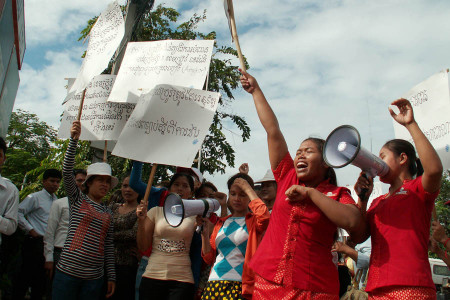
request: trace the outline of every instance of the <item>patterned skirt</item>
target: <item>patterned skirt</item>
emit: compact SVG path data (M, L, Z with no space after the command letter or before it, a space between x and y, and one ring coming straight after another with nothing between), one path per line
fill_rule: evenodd
M369 300L435 300L437 296L436 294L436 290L432 288L422 287L404 287L395 286L391 287L387 287L379 288L373 291L368 293L369 295Z
M275 283L268 281L256 274L255 277L255 284L253 294L253 299L264 300L319 300L338 300L340 296L333 294L325 293L309 291L298 289L292 286L286 286Z
M231 281L221 280L219 281L209 281L203 291L201 300L236 300L234 299L244 300L242 293L242 283L237 281Z

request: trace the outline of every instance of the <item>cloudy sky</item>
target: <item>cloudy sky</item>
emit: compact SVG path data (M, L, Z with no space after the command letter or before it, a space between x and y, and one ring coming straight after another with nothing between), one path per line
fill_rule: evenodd
M249 72L256 77L277 116L291 152L295 152L301 141L309 136L326 137L336 127L343 124L353 125L360 131L364 146L376 154L385 141L394 137L392 121L388 112L388 105L415 85L437 72L449 67L450 1L428 0L371 1L303 0L266 0L262 2L253 0L234 0L234 7L240 43L251 67ZM61 103L65 96L65 77L75 77L81 65L81 55L87 46L77 41L79 33L89 19L105 9L110 0L87 1L30 0L25 2L25 15L27 48L20 76L21 80L14 109L23 109L37 114L40 119L57 128L62 110ZM240 90L235 93L236 99L229 110L244 116L251 127L251 141L243 143L232 132L238 130L228 123L229 140L236 150L236 169L229 169L226 175L205 176L224 189L226 179L235 172L240 163L249 162L250 174L255 179L261 178L269 166L265 134L258 120L251 96ZM182 21L207 9L207 20L197 28L202 32L217 31L219 44L232 45L222 0L200 0L190 1L172 0L165 4L182 12ZM358 170L351 166L338 171L338 181L342 185L355 183Z

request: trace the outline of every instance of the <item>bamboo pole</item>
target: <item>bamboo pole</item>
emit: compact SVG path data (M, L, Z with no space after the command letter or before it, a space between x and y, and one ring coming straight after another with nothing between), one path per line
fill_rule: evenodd
M153 163L150 175L147 186L145 194L143 200L142 200L145 205L146 206L147 206L148 200L150 193L153 182L153 181L156 171L158 165Z
M240 66L243 71L246 71L245 63L240 46L240 45L236 28L236 24L234 15L234 11L233 4L232 0L226 0L228 1L228 5L230 21L232 32L232 37L235 43L237 52L238 52L238 56L240 61Z
M78 111L77 120L80 121L83 108L84 100L85 99L86 87L83 91L82 98L80 102L79 110Z
M105 142L103 156L103 162L107 162L107 146L108 142L106 139Z

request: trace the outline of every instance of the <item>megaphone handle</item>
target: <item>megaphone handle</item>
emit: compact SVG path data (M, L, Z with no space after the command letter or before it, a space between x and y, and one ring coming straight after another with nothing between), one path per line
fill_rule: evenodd
M360 193L358 195L359 199L361 199L361 201L367 201L367 197L368 189L366 188L362 189L361 189ZM367 175L364 173L363 172L362 176L367 179L368 179Z

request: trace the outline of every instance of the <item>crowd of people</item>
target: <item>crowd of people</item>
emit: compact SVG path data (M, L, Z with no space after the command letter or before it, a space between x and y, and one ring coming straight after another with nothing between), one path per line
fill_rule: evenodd
M19 191L9 180L0 176L0 232L4 235L12 235L18 226L25 234L17 270L13 272L4 267L9 263L2 252L0 264L3 275L11 275L10 293L2 293L3 298L23 299L29 291L32 299L171 299L339 299L347 290L346 276L358 277L356 288L366 291L368 299L436 299L436 290L432 280L428 256L429 249L449 265L450 240L441 224L432 218L434 202L439 192L443 168L439 157L415 121L412 106L407 99L399 99L391 103L399 108L399 114L389 109L393 119L409 131L417 148L407 141L396 139L388 141L378 154L390 171L379 179L390 186L388 193L375 199L368 208L368 198L373 188L373 179L362 173L355 181L355 191L368 190L354 199L347 188L337 186L335 171L325 163L323 155L324 140L316 138L304 139L292 159L276 117L255 78L242 70L241 82L245 91L252 95L259 118L267 134L270 168L261 180L255 182L248 174L250 169L246 163L227 181L228 193L221 192L195 168L178 168L166 187L151 185L149 196L145 197L147 186L141 179L143 163L135 161L130 174L124 174L119 188L107 202L107 196L120 183L107 163L93 163L85 170L74 169L77 145L81 130L81 123L74 120L62 170L50 169L43 173L43 190L29 195L19 203ZM189 216L177 228L169 225L164 216L163 203L172 192L184 199L214 198L220 203L220 210L210 216ZM7 150L5 141L0 138L0 166L4 163ZM63 180L66 197L57 200L55 194ZM343 256L348 262L342 274Z

